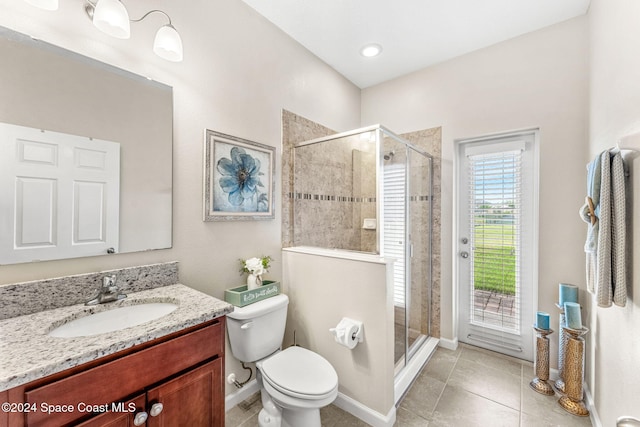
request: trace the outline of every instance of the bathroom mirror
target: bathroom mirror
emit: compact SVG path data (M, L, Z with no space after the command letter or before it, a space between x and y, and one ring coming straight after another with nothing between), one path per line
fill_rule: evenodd
M172 219L172 166L173 96L171 87L13 31L0 26L0 55L3 59L0 69L0 122L48 131L84 137L89 141L96 140L114 141L120 145L119 243L115 254L167 248L171 247ZM8 216L15 209L13 197L0 194L0 216ZM73 257L52 250L43 260ZM2 227L0 231L0 239L13 239L13 231ZM8 259L0 259L0 265L38 260L12 261Z

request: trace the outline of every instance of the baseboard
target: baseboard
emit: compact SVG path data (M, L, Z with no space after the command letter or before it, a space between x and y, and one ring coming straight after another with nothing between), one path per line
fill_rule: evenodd
M585 396L585 403L590 413L590 420L593 427L602 427L602 424L599 418L592 395L586 383L583 385Z
M337 397L333 404L349 413L370 425L374 427L391 427L394 425L396 418L396 408L393 404L388 414L384 415L343 394L339 392Z
M444 338L439 338L439 343L438 345L443 348L454 351L458 348L458 341L457 337L452 340Z
M243 401L247 399L260 390L259 384L256 379L253 379L235 392L227 395L225 398L225 413L231 409L236 406Z

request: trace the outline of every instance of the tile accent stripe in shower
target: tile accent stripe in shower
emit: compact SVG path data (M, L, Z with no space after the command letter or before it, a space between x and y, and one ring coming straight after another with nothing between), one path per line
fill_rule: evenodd
M329 195L325 195L305 193L288 193L289 198L295 200L305 200L328 201L348 202L365 203L375 203L378 198L372 197L352 197ZM424 195L422 196L410 196L409 200L413 202L416 201L429 201L434 196Z

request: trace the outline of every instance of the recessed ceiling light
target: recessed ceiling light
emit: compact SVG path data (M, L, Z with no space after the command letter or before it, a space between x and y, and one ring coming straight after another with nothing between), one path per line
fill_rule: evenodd
M382 50L381 46L377 44L369 44L360 49L361 56L362 55L366 57L374 57L380 54Z

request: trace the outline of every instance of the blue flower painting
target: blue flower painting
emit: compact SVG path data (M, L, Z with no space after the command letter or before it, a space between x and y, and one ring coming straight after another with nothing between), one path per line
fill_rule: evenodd
M267 196L264 193L260 194L258 187L264 187L259 177L264 175L260 170L261 164L260 160L246 153L246 150L240 147L233 147L230 152L231 159L224 157L217 161L217 169L222 176L218 182L223 191L228 194L228 201L233 206L239 207L255 201L257 206L258 211L266 211L264 204L259 198Z
M205 221L229 220L274 219L273 190L275 175L273 161L275 153L275 148L270 146L207 130L207 138L205 158L205 212L204 217Z

